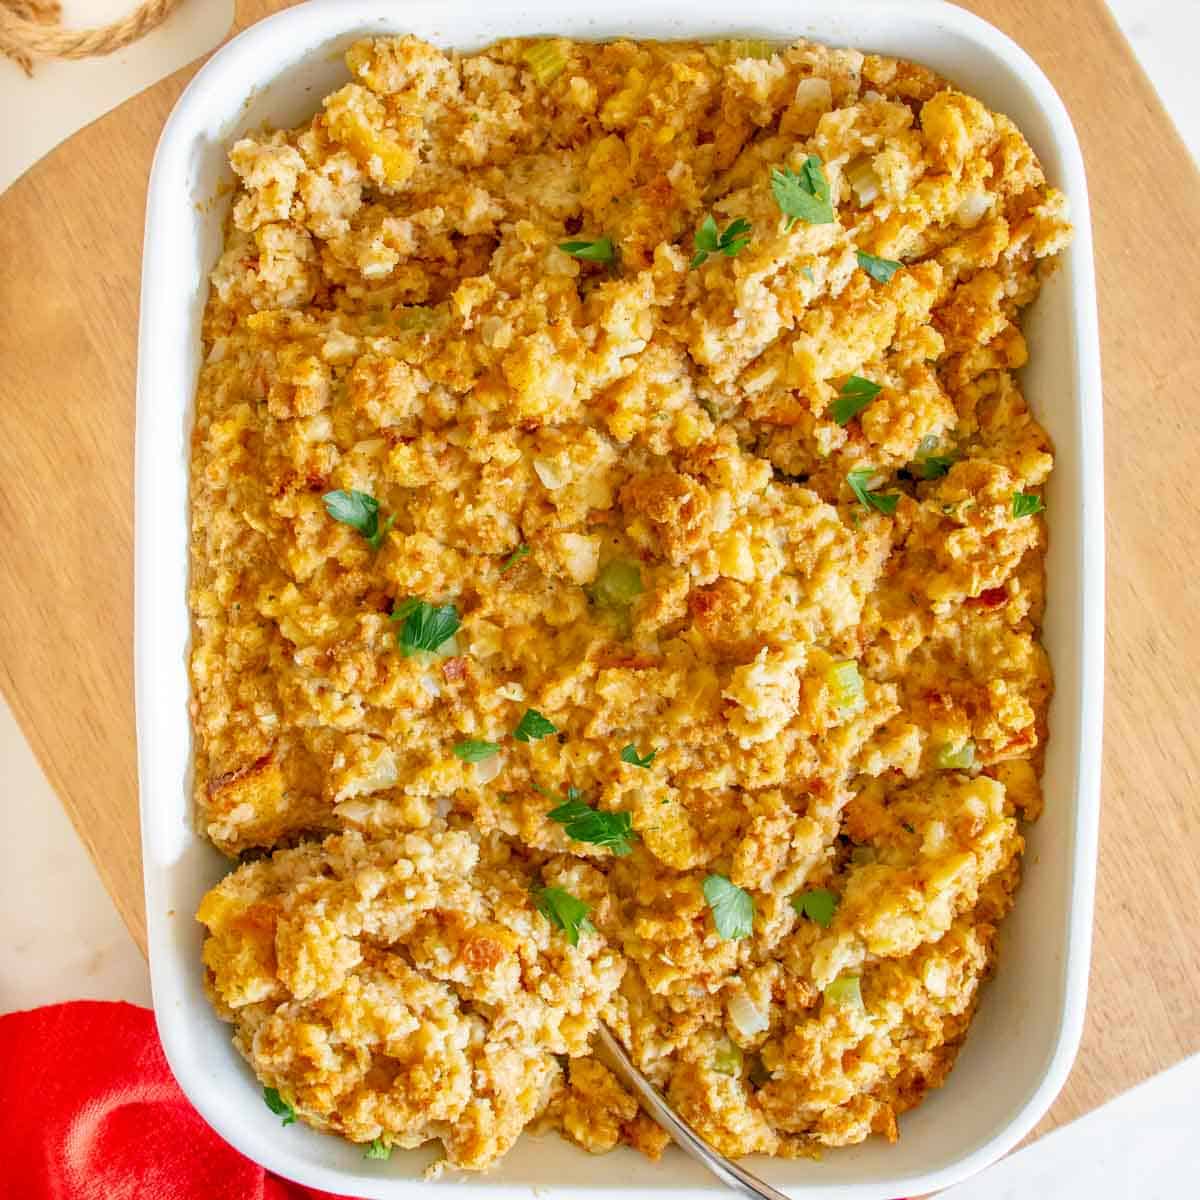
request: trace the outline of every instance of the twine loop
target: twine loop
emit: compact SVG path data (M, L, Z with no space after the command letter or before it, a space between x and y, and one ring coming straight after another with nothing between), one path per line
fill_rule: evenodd
M16 61L28 75L32 75L34 62L40 59L76 59L110 54L138 40L163 22L182 0L145 0L122 19L105 26L76 30L63 28L60 23L61 7L58 0L0 0L0 52Z

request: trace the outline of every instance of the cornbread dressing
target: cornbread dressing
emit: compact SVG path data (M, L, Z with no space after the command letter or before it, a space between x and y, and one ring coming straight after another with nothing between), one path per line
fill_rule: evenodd
M238 188L205 313L192 459L192 662L196 807L202 832L240 865L202 901L208 992L255 1072L302 1120L386 1152L439 1138L452 1167L486 1168L534 1122L599 1153L626 1142L657 1158L667 1139L588 1047L602 1018L686 1120L725 1154L805 1155L897 1131L897 1117L945 1079L965 1035L1020 875L1020 820L1036 818L1051 671L1040 641L1045 530L1038 500L1053 454L1013 375L1028 356L1018 319L1070 237L1065 204L1015 125L917 64L816 45L504 42L476 55L444 53L410 36L358 41L345 55L351 77L303 128L242 138L229 153ZM453 612L453 635L410 652L405 614L417 603ZM779 187L827 185L833 220L793 219ZM633 848L584 834L561 814L572 804L596 823L627 813ZM332 492L373 497L379 523L357 528L326 506ZM512 734L532 708L555 732L521 741ZM727 914L705 895L714 876L732 904ZM752 932L725 923L750 904ZM563 918L562 895L588 915Z

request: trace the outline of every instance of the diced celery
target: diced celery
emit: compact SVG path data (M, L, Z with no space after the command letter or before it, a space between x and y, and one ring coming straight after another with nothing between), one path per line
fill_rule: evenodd
M712 1069L719 1073L730 1076L736 1076L740 1074L743 1062L743 1054L741 1048L726 1038L715 1049L712 1060Z
M601 568L591 588L591 597L599 607L616 610L627 609L634 599L644 591L640 569L637 564L617 558Z
M860 977L856 975L840 975L825 987L823 994L826 1002L841 1006L853 1006L861 1009L863 1005L861 990Z
M973 741L967 740L960 744L945 743L936 752L936 767L947 770L954 769L965 770L975 765L975 747Z
M856 662L850 659L833 662L825 670L825 679L831 691L834 703L841 713L847 714L855 712L862 708L865 701L864 685Z
M881 181L869 156L861 156L848 163L845 169L846 178L860 206L865 207L874 201L880 193Z
M731 62L746 58L763 60L770 59L775 49L765 39L727 39L713 43L711 47L714 59L719 62Z
M554 81L566 69L567 61L563 40L559 39L548 39L533 43L524 50L521 57L530 69L538 85L543 87Z
M437 315L435 310L427 306L416 305L397 308L393 313L393 318L396 328L402 332L425 332L431 329L437 321Z

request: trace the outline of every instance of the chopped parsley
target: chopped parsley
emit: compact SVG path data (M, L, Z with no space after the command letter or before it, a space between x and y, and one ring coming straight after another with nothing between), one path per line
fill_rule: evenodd
M526 710L513 734L515 740L527 743L539 740L558 732L557 727L542 714L531 708Z
M1034 515L1044 510L1044 506L1040 497L1034 494L1018 491L1014 491L1012 495L1012 515L1014 519Z
M296 1122L296 1116L293 1106L285 1100L277 1089L270 1087L263 1087L263 1100L272 1113L283 1118L282 1123L283 1127Z
M580 260L603 263L612 263L615 259L615 250L612 240L607 237L594 240L578 240L559 243L559 249Z
M859 265L870 278L882 283L889 283L895 272L903 266L901 262L871 255L862 251L856 251L857 260Z
M744 218L737 218L728 225L723 233L719 233L715 219L709 214L694 237L695 253L690 263L692 269L700 266L708 257L710 253L720 253L730 257L737 255L748 243L752 224Z
M623 762L643 768L649 768L657 755L657 750L653 750L644 756L639 756L634 744L629 744L621 749L620 758Z
M494 755L499 752L500 748L499 744L484 740L469 739L458 743L452 748L453 754L461 760L467 763L477 763Z
M555 887L544 887L534 891L533 896L536 907L553 925L564 932L571 946L577 946L580 932L593 932L594 927L588 918L588 905L563 889Z
M337 521L349 525L362 535L375 550L379 549L383 540L394 524L395 516L389 517L381 526L379 522L379 502L372 495L356 490L336 490L327 493L322 497L328 515Z
M859 468L849 472L846 477L847 482L858 501L867 507L873 508L886 515L894 514L900 496L896 493L883 495L867 490L876 472L871 468Z
M713 874L705 879L702 886L704 897L712 912L715 927L722 940L734 940L750 936L753 930L754 904L752 896L745 890L733 884L724 876Z
M407 657L419 652L435 652L456 633L460 625L459 614L452 603L436 607L418 598L410 598L398 606L391 614L391 619L402 623L397 635L397 643L403 655Z
M785 229L789 231L798 219L809 224L825 224L834 222L835 216L830 197L830 188L819 157L810 154L803 162L797 174L788 168L781 170L775 167L771 173L771 186L777 205L787 219Z
M828 414L837 424L843 426L866 407L882 390L882 386L857 375L850 375L841 386L838 397L829 407Z
M567 799L547 814L551 819L563 825L567 836L573 840L611 848L615 855L624 856L630 853L636 835L632 828L632 818L628 812L606 812L595 809L583 801L577 789L570 787L567 791Z
M824 928L828 927L840 902L838 895L827 889L811 889L792 897L791 904L794 910Z
M952 457L943 455L930 455L914 464L923 479L928 480L939 478L946 475L955 461Z
M373 1140L368 1146L363 1155L364 1159L379 1160L387 1160L391 1157L393 1148L380 1137Z
M500 568L500 574L503 575L509 570L521 559L531 553L528 544L522 543L509 555Z

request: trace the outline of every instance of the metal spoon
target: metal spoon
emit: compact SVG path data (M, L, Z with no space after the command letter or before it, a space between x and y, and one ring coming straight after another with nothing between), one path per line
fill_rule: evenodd
M677 1145L704 1166L726 1186L745 1195L772 1200L790 1200L786 1196L713 1148L686 1122L677 1115L659 1092L634 1065L622 1047L604 1024L598 1026L599 1045L608 1064L621 1079L638 1097L642 1105L653 1118L668 1131Z

